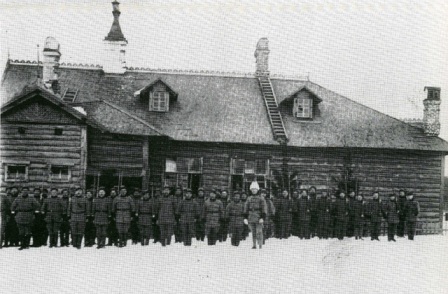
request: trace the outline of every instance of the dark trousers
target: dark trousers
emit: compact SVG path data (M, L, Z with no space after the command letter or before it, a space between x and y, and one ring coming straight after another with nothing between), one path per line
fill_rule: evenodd
M301 220L300 223L299 232L299 236L302 240L304 238L306 239L310 239L310 221L308 220Z
M140 232L137 220L133 220L131 221L130 230L132 242L134 244L138 243L140 240Z
M0 221L0 248L2 248L5 234L6 226L7 221L6 218L2 218Z
M358 221L354 222L354 236L358 239L363 237L363 231L364 225L363 221Z
M278 238L282 239L286 239L289 238L290 234L290 222L287 220L282 220L278 221L278 228L277 232L278 234Z
M196 223L196 239L199 241L204 241L205 235L205 222L202 220L198 220Z
M178 220L177 222L176 220L176 224L175 222L174 227L175 243L181 243L182 241L182 234L181 225Z
M224 220L220 222L220 230L218 236L219 243L220 242L225 242L227 240L228 230L228 226L227 221Z
M388 223L388 229L387 227L388 235L388 240L393 240L395 236L397 229L397 224L392 223Z
M92 246L95 244L96 230L95 226L92 219L91 219L86 223L85 234L85 246Z
M312 213L311 216L311 218L309 222L309 236L310 234L312 238L313 237L317 235L317 225L318 219L316 214L314 213Z
M271 220L267 219L264 224L263 231L264 240L266 240L273 236L274 232L274 226Z
M208 245L215 245L217 240L219 229L219 227L212 227L208 229L207 235ZM247 228L247 226L244 226L244 228Z
M335 236L340 240L341 240L346 236L347 220L347 219L343 218L345 219L336 219L334 231L335 231Z
M161 239L161 234L160 227L155 223L157 222L153 222L152 227L153 236L154 240L154 243L159 242Z
M5 232L5 245L14 246L18 246L19 244L19 233L18 226L16 222L14 217L11 217L6 225Z
M138 225L139 229L140 237L144 239L148 239L149 240L152 236L152 225Z
M321 238L327 239L329 236L329 225L330 221L331 220L323 218L325 219L320 219L318 220L317 229L317 235L320 239Z
M371 226L370 224L371 230L371 237L372 241L374 239L378 239L379 235L379 233L381 222L371 222Z
M95 225L96 229L96 234L98 246L103 247L105 246L105 242L107 234L107 229L108 225L106 224L97 224Z
M60 231L61 246L68 246L69 244L70 225L69 221L66 219L64 219L61 224Z
M85 230L86 226L86 225L85 221L73 221L71 222L70 223L72 236L75 235L84 235Z
M402 237L404 237L405 233L406 224L406 220L405 217L401 216L399 218L399 222L397 228L397 236Z
M352 237L354 236L355 226L355 221L353 217L349 217L349 219L347 225L347 233L346 231L347 237Z
M44 215L43 215L39 213L35 214L35 220L32 228L33 242L33 247L39 247L45 244L47 239L48 233L46 226L46 223L44 219Z
M195 223L183 223L179 224L181 225L182 236L183 242L185 246L190 246L192 243L192 239L195 235Z
M162 246L169 245L170 245L172 236L173 235L174 225L172 224L159 224L160 230L160 237L162 245Z
M239 246L240 241L241 241L244 225L240 225L238 226L233 226L231 234L231 244L234 246Z
M416 229L416 222L409 222L409 220L406 224L407 228L408 239L410 240L414 240L415 233Z
M119 236L115 221L111 220L108 225L107 228L108 244L111 245L118 245L118 242Z
M294 214L292 217L291 225L290 230L291 235L294 236L299 236L300 234L300 222L299 218L297 214ZM281 238L286 238L284 237L283 237Z
M53 235L58 234L61 226L61 222L57 222L53 220L52 220L48 222L47 223L46 225L49 236L50 235Z
M31 235L31 231L32 223L27 223L29 224L17 224L19 233L20 238L21 237L25 236L29 236Z

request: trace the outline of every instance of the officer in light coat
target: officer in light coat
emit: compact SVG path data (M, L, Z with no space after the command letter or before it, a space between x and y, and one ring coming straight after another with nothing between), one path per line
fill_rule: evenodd
M263 224L267 214L267 208L266 201L259 194L259 187L258 183L254 181L250 186L250 190L252 195L248 198L245 204L245 214L246 218L244 221L245 224L249 225L249 228L252 234L253 244L252 249L256 249L256 243L258 242L259 247L261 250L264 238L263 237Z

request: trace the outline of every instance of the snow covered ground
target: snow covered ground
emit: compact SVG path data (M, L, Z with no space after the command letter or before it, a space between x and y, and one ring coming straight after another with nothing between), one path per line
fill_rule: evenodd
M237 248L230 245L230 240L211 247L202 242L194 242L192 248L177 244L162 248L159 243L146 246L130 245L122 249L109 247L103 250L84 248L77 250L73 248L32 248L21 252L14 248L0 249L0 293L227 293L396 293L448 293L448 235L439 236L417 236L414 243L400 237L395 244L382 237L380 242L353 240L300 240L296 237L285 240L269 239L262 250L252 250L250 238Z

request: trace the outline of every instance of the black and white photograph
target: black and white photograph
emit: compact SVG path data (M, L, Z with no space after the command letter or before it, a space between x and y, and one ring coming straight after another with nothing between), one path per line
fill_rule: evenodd
M1 0L0 5L0 293L202 293L345 293L448 293L448 94L448 2L444 0L113 0Z

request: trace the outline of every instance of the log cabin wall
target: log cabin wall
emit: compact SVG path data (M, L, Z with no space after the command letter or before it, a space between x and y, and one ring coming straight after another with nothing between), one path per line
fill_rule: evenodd
M48 103L43 99L34 99L28 103L3 115L1 122L1 141L0 145L1 157L0 173L1 185L5 187L14 186L26 186L32 189L37 187L42 188L69 188L77 185L84 186L85 162L84 157L87 155L83 151L86 141L86 126L80 121L71 116L56 106ZM26 179L18 174L11 174L16 167L25 167L27 172ZM7 179L7 169L10 171Z
M424 222L440 223L442 218L443 164L443 155L437 152L405 151L378 149L322 148L300 148L288 147L287 152L289 174L296 174L303 187L316 186L321 191L329 188L335 188L344 178L346 168L348 167L357 183L359 192L363 193L366 199L370 199L373 191L378 190L382 199L388 201L390 193L398 193L398 189L414 190L416 200L420 202L421 209L420 220ZM186 177L181 177L175 182L173 178L167 180L165 169L165 158L194 157L202 158L203 162L201 186L209 190L214 186L232 191L230 170L232 158L264 158L269 159L270 174L274 170L281 170L284 156L280 146L262 146L235 144L180 142L157 139L149 143L150 186L156 190L164 182L169 185L180 184L187 187ZM268 189L274 179L270 175Z

